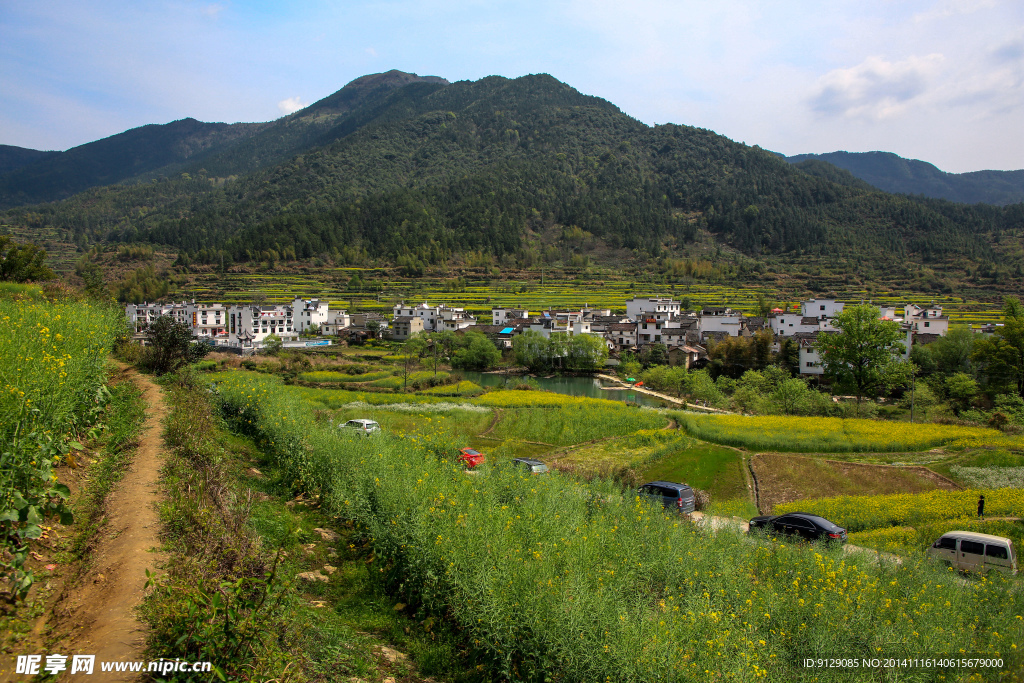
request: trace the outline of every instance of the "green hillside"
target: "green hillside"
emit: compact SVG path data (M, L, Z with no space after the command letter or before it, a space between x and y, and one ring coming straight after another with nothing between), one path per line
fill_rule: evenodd
M626 254L655 260L668 275L696 243L716 245L713 258L728 258L746 268L770 258L857 274L930 266L963 269L957 277L984 275L1019 288L1021 256L1018 237L1024 229L1024 206L971 206L885 194L821 164L795 167L771 152L731 141L708 130L671 124L651 127L633 119L605 100L584 95L547 75L456 82L391 72L358 79L336 94L229 145L216 148L178 174L124 185L91 189L62 202L10 210L5 219L23 234L27 226L50 235L55 231L83 247L104 242L142 242L165 245L182 252L181 264L327 259L337 264L391 263L412 275L460 256L526 269L549 263L586 265L592 257L614 264Z

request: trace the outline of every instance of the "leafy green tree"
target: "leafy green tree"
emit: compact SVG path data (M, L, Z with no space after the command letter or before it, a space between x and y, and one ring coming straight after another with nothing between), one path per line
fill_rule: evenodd
M970 376L963 372L959 372L952 375L946 379L945 384L946 393L954 410L955 414L959 416L961 412L969 407L971 400L978 394L978 386L976 381Z
M806 399L807 394L810 390L804 380L799 378L791 378L785 380L777 385L771 394L771 399L785 415L791 415L800 412L801 405Z
M640 361L645 368L655 365L663 365L668 364L669 360L668 351L666 345L662 343L646 344L641 351L640 356Z
M910 410L912 406L914 411L919 413L925 421L929 410L939 403L939 399L926 382L917 382L915 388L911 391L906 392L900 401L899 405L905 409Z
M918 344L912 347L910 357L911 362L919 369L921 375L927 376L937 371L939 367L931 348L933 344L924 345Z
M578 334L571 337L567 345L566 368L573 371L592 371L602 368L608 355L608 349L607 344L603 337L591 334Z
M487 370L495 366L501 360L501 353L486 336L478 332L467 332L465 336L467 343L456 351L452 363L453 367L470 370L476 370L480 371Z
M55 275L45 264L47 254L44 249L34 244L15 244L11 236L0 236L0 281L24 282L54 279Z
M904 335L898 322L879 319L879 309L869 303L846 308L834 317L833 326L840 332L831 334L820 334L815 343L821 354L825 376L834 383L837 388L854 392L857 398L857 410L859 415L862 399L904 384L910 379L913 366L901 358L905 348L902 342Z
M1024 396L1024 306L1017 297L1008 297L1005 301L1003 310L1004 316L1002 327L997 327L993 335L976 341L971 358L992 386L1012 386L1018 394Z
M528 329L513 339L513 352L516 364L523 366L533 372L543 370L548 365L550 354L550 341L538 333Z
M972 332L965 326L956 326L949 330L947 334L923 348L929 349L939 371L944 373L969 372L971 359L974 349L974 344L978 339L978 335Z
M277 334L271 334L263 339L263 350L269 355L275 356L280 352L283 347L283 341Z
M158 318L146 329L150 344L146 349L141 364L159 375L174 371L180 367L201 360L211 348L206 344L194 342L191 329L187 324L177 322L167 315Z

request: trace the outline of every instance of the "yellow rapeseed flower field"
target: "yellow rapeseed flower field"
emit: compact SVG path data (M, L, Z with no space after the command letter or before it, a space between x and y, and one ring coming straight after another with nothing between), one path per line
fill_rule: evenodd
M965 447L984 445L1001 445L1005 447L1024 447L1024 439L1006 435L995 429L932 424L913 424L879 420L780 416L686 415L681 416L681 424L692 436L712 442L752 449L785 452L890 452L923 450L940 446Z

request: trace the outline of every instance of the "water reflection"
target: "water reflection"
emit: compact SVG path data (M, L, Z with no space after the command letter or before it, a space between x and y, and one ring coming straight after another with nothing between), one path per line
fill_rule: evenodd
M539 388L568 395L615 400L646 406L665 407L666 403L657 398L629 389L606 389L602 387L619 386L595 377L552 376L554 377L529 377ZM507 382L515 382L520 376L462 371L463 378L484 386L502 386Z

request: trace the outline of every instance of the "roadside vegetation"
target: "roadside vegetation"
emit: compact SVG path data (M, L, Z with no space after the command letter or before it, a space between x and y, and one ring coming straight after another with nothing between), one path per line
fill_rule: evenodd
M35 576L26 564L30 541L43 535L42 525L55 520L69 525L74 517L68 504L69 488L58 480L57 467L72 464L85 439L97 436L103 428L97 423L111 395L105 387L107 355L125 328L123 312L110 306L64 297L51 300L20 296L17 291L8 290L13 296L0 298L0 581L5 599L12 600L25 596Z
M172 449L163 474L167 497L161 510L164 539L173 553L164 573L153 577L142 615L150 626L150 655L213 661L217 678L231 680L334 681L340 676L375 680L389 675L408 680L410 675L441 676L448 680L473 681L480 677L473 661L467 661L450 632L438 620L416 620L381 589L381 580L372 570L374 557L365 535L331 514L317 500L293 488L291 475L248 438L226 431L205 382L189 369L164 381L172 411L166 436Z

